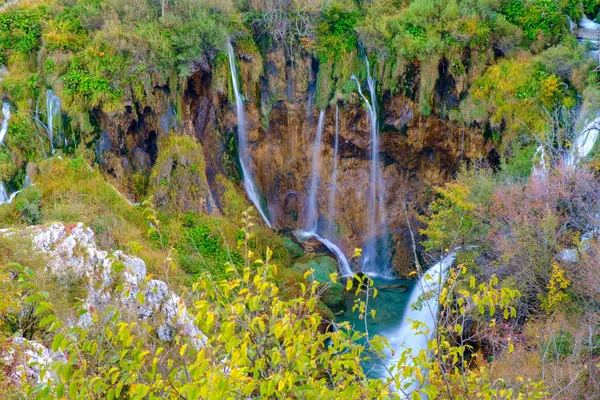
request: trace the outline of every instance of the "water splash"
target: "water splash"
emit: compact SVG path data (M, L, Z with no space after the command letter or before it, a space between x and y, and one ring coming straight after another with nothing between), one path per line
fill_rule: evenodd
M333 164L331 180L331 186L330 191L328 213L329 211L328 222L328 235L334 235L334 223L336 216L336 206L337 184L338 154L339 156L339 110L338 105L336 105L335 128L334 145Z
M379 140L377 106L375 83L375 79L371 76L370 69L370 64L365 56L365 61L367 72L367 83L370 91L371 103L363 94L360 83L354 74L351 77L357 84L359 94L363 100L370 116L371 161L370 166L369 198L368 203L369 235L370 240L366 244L363 252L362 267L363 272L377 273L386 276L392 275L392 272L388 260L383 261L378 251L378 238L382 238L387 241L387 225L383 200L384 192L383 178L381 175L379 167Z
M309 193L308 198L308 207L306 225L306 229L310 232L317 232L318 214L317 193L320 181L320 174L319 172L321 163L322 143L322 136L324 125L325 110L321 110L319 116L317 130L313 146L312 165L312 173Z
M246 127L244 107L237 80L237 72L235 64L235 56L229 36L226 42L228 53L229 61L232 83L236 106L237 116L238 150L241 169L245 189L250 199L258 211L269 228L273 227L265 212L261 207L258 195L258 191L255 185L249 163L248 141Z
M8 130L8 126L10 118L10 107L9 103L5 101L3 104L2 108L2 112L3 118L2 123L0 126L0 144L3 144Z
M25 177L23 185L23 189L27 188L33 185L33 183L29 172L27 172Z
M570 33L573 33L575 29L576 26L573 20L567 15L566 16L567 20L568 18L569 25L569 29Z

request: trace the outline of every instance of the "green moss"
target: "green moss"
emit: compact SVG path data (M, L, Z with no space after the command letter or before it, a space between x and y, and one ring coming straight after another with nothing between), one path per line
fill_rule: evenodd
M305 254L304 250L295 242L291 239L287 237L283 237L282 240L283 244L290 255L294 258L299 258L304 256Z
M312 269L315 271L307 278L309 282L315 281L324 284L326 284L331 281L330 275L338 273L338 268L337 261L330 257L324 256L309 260L307 263L297 263L291 268L298 273L304 275L304 273ZM336 283L332 283L322 296L321 299L326 306L334 312L343 311L345 307L344 289L339 281Z
M220 175L217 178L217 183L223 187L224 191L221 197L221 207L226 217L233 218L239 217L250 205L245 196L241 191L239 187L229 180Z
M159 152L157 160L150 177L150 189L160 207L169 212L186 211L190 210L197 211L206 209L207 199L210 193L205 173L206 169L202 146L191 137L184 135L177 135L172 133L167 137L161 138L159 142Z

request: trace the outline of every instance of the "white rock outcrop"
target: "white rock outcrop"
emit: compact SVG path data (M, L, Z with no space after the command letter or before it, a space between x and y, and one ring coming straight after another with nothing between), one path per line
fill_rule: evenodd
M89 294L85 301L90 309L105 309L110 306L116 306L123 310L134 314L141 319L149 319L158 315L160 320L164 320L164 324L157 328L159 339L171 341L176 333L188 336L196 348L204 347L207 338L195 325L182 298L171 291L164 281L154 279L148 280L145 262L139 258L129 256L119 250L111 254L96 248L93 231L81 223L71 226L58 223L46 227L36 226L27 228L27 233L31 235L34 249L46 254L49 260L46 267L48 272L59 277L83 279ZM87 313L74 323L85 326L91 323L91 316ZM121 293L114 293L115 279L127 289ZM140 305L136 299L141 291L144 295L144 302Z

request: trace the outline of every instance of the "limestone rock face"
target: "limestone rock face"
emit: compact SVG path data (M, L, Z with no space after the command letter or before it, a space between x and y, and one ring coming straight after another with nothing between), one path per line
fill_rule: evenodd
M94 231L80 223L69 227L59 223L46 227L28 227L26 232L31 235L34 248L48 256L49 261L46 267L51 274L56 275L59 279L63 276L70 279L76 278L85 281L88 294L86 302L90 310L101 310L113 305L141 319L155 318L165 322L158 330L160 339L172 340L174 331L189 336L198 349L206 344L206 337L195 325L182 298L171 291L166 283L159 280L146 280L146 266L143 260L129 256L118 250L111 254L97 249L94 239ZM91 323L91 313L86 313L77 321L72 322L85 326ZM127 287L123 293L116 293L114 289L116 279ZM140 306L135 298L141 291L144 295L144 302Z
M53 352L42 344L38 342L29 340L19 337L14 337L9 339L6 353L2 355L2 362L7 366L6 370L11 371L8 377L14 384L18 385L26 379L30 382L40 383L45 382L52 378L52 372L46 374L42 380L41 373L42 369L48 364L55 361L66 361L66 355L61 352Z
M320 63L307 54L288 61L282 48L276 46L260 53L240 48L236 49L248 133L250 166L259 189L267 204L276 229L304 228L311 175L312 153L319 111L315 105L319 90L316 83ZM389 251L395 270L406 275L413 265L407 217L415 230L420 226L416 215L425 213L434 193L432 187L450 181L462 161L481 157L494 161L497 157L493 145L485 140L480 127L467 127L443 117L421 115L418 106L418 80L414 77L398 82L398 87L411 86L393 93L378 87L381 174L384 184L384 206L391 237ZM153 106L135 107L116 121L100 118L104 131L97 148L104 150L101 157L106 170L124 182L134 173L148 173L164 149L157 137L168 134L187 134L201 144L208 192L181 203L184 209L211 213L222 211L225 191L221 181L239 177L235 141L237 126L235 107L229 88L231 82L228 69L216 65L213 71L197 71L189 78L181 96L178 118L170 118L174 94L166 97L164 88L157 88ZM339 150L337 182L332 182L335 124L335 105L332 101L325 111L325 122L317 198L320 227L329 227L326 237L334 242L348 255L369 241L368 210L370 163L370 123L368 113L357 93L350 93L339 101ZM438 81L434 109L441 115L445 106L454 106L462 90L454 80L442 74ZM337 187L334 221L328 221L330 193ZM182 181L177 183L185 191L194 183Z

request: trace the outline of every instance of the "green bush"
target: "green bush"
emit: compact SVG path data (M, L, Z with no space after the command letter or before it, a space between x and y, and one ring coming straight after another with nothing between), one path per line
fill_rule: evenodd
M33 10L16 8L9 11L0 13L0 65L5 64L7 55L9 51L19 52L25 54L30 52L38 48L40 44L41 34L41 26L40 22L41 16L38 12Z
M42 219L41 207L40 206L42 196L40 191L36 189L29 189L31 190L26 190L15 199L15 208L20 214L22 221L29 225L35 225L40 223Z

